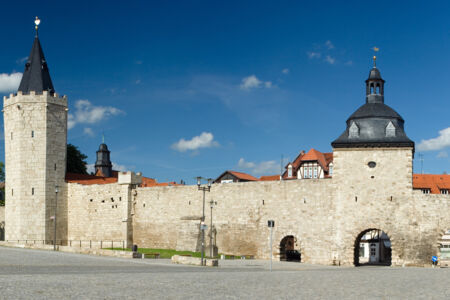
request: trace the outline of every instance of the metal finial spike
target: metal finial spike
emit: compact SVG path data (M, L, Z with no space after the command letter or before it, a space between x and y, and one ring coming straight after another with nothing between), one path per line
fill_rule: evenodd
M380 49L375 46L372 48L375 53L379 51L379 50ZM373 57L374 65L375 68L376 66L376 58L377 58L375 54Z
M105 141L104 132L103 134L102 132L102 142L104 145Z
M40 24L41 20L36 16L36 18L34 22L35 24L36 36L38 36L38 28Z

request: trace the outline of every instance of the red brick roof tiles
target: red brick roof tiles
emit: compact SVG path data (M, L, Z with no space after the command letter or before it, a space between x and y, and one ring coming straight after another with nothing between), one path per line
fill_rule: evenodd
M261 176L259 179L259 181L275 181L280 180L280 175L269 175L267 176Z
M430 189L432 194L440 194L442 189L450 190L450 175L444 174L441 175L437 174L413 174L413 189Z

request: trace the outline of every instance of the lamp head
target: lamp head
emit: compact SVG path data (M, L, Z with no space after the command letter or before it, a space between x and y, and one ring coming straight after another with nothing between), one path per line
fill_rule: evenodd
M212 178L208 178L207 181L208 179L208 187L211 187L212 182Z
M200 186L201 185L201 181L202 177L198 176L197 178L196 176L197 181L197 185Z

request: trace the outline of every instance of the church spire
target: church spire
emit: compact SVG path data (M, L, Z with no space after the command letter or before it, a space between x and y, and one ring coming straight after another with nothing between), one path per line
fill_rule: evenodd
M50 75L46 60L42 49L40 43L38 36L38 27L40 23L40 19L36 18L35 23L36 34L32 48L30 54L26 63L25 68L22 79L19 86L18 90L24 94L29 94L32 90L37 94L42 94L43 91L47 91L52 94L55 92Z

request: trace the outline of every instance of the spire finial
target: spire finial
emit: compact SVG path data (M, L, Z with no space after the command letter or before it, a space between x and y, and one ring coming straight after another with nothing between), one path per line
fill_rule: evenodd
M380 49L375 46L372 48L375 53L375 55L373 57L373 62L375 69L376 67L376 58L377 60L376 54L379 50Z
M41 21L38 17L37 15L36 18L34 22L35 23L36 37L38 36L38 28Z
M102 132L102 144L106 143L105 142L104 132Z

